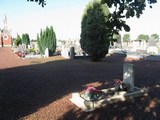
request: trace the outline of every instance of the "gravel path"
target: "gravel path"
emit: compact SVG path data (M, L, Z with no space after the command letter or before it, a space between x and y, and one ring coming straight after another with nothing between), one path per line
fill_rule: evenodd
M106 58L100 62L96 63L92 62L87 59L79 59L71 60L65 59L61 57L54 57L38 59L22 59L18 58L15 54L13 54L10 48L0 48L0 120L67 120L160 120L160 62L152 61L147 61L135 59L112 56ZM111 87L114 79L122 79L123 75L123 63L128 62L135 64L135 85L138 87L149 87L149 93L148 97L143 97L137 98L133 101L128 101L116 104L109 105L103 108L101 108L89 113L84 112L71 103L68 99L71 97L71 93L76 91L80 92L84 89L86 85L92 85L98 88L98 89Z

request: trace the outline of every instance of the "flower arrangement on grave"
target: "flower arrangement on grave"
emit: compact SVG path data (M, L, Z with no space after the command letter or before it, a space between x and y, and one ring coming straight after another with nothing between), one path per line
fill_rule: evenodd
M118 79L119 80L115 80L114 86L115 88L115 92L118 91L128 91L130 87L130 85L129 84L122 81Z
M102 91L99 90L94 87L90 86L87 86L85 90L84 91L80 96L86 100L91 100L89 101L97 100L101 95Z

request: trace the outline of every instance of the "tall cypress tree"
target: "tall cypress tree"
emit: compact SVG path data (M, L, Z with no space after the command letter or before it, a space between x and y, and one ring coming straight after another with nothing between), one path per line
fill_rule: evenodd
M14 39L14 43L17 47L19 44L22 44L22 40L20 36L20 35L17 34L17 36L15 40Z
M39 35L38 33L37 35L37 39L39 50L41 54L45 54L44 53L41 42Z
M48 46L49 50L51 55L53 55L54 51L55 53L56 47L56 35L52 26L49 28L48 37L48 41L49 39Z
M93 61L97 61L104 57L108 52L109 47L110 43L110 32L108 28L107 27L109 12L109 11L106 5L101 3L101 1L99 0L94 0L90 2L89 2L84 11L83 18L82 16L81 29L81 37L80 41L81 47L84 51L90 55Z
M27 48L30 43L30 41L29 34L27 33L24 34L22 34L22 40L21 38L22 44L25 44Z
M26 38L26 45L29 45L30 43L30 38L28 33L25 34Z
M44 54L46 48L50 49L49 50L49 54L50 56L53 55L54 51L55 53L56 47L56 36L52 26L50 28L47 26L45 30L42 31L41 29L40 35L37 35L37 38L38 44L41 54Z

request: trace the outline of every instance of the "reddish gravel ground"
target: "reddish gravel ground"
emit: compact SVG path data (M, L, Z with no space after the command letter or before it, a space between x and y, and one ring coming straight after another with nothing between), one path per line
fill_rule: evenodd
M77 59L71 60L65 59L59 56L55 57L36 59L22 59L13 54L10 48L0 48L0 120L160 120L160 62L152 61L148 61L128 58L113 56L107 57L100 62L96 63L92 62L88 59ZM114 79L122 79L123 75L123 63L127 62L131 63L135 65L135 85L138 87L149 87L149 92L147 97L141 97L137 98L132 101L127 101L116 104L109 105L105 107L101 108L89 113L84 112L69 101L72 92L78 91L79 92L83 90L87 85L92 85L98 89L111 87L113 83Z

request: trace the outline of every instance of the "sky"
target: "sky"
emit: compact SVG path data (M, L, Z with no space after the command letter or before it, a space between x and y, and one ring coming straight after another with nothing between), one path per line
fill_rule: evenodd
M30 39L36 39L37 33L40 33L40 30L46 28L46 26L53 26L57 39L65 40L70 39L78 39L80 38L81 26L81 20L83 12L87 4L90 0L46 0L47 5L43 8L37 3L33 2L27 2L27 0L1 0L0 3L1 4L0 11L0 29L4 28L3 27L3 20L6 14L7 18L8 27L11 32L12 36L16 38L17 34L22 35L23 33L27 33L30 35ZM154 33L156 33L160 35L159 27L160 15L159 10L160 12L160 3L154 4L152 9L148 8L145 10L143 15L138 19L139 18L134 18L128 19L126 20L128 24L131 28L131 31L128 33L131 35L131 39L136 39L136 37L140 34L145 34L150 35ZM122 35L126 33L127 32L122 31L121 33Z
M160 23L159 25L160 21L160 1L158 0L158 3L152 5L153 8L152 9L148 6L141 16L139 17L141 18L136 18L136 17L129 19L126 20L126 22L130 27L131 29L129 33L131 35L131 39L136 39L138 35L143 34L149 35L149 36L155 33L159 35L160 37ZM123 31L120 33L124 34L127 32Z

